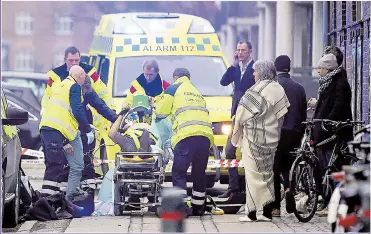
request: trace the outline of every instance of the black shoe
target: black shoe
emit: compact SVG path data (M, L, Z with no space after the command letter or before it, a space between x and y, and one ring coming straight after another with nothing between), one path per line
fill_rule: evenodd
M295 206L295 200L292 193L290 192L285 192L286 208L287 213L289 214L293 213L296 207Z
M233 192L233 191L228 189L226 192L220 195L218 195L218 198L229 198Z

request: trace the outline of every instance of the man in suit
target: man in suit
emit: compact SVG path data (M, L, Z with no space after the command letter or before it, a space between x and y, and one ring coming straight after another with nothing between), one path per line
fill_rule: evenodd
M256 83L253 76L253 64L254 62L251 55L252 53L252 47L251 43L244 39L241 39L237 45L237 49L234 54L234 61L232 65L227 70L223 76L220 82L221 86L227 86L234 82L234 92L232 101L231 116L233 122L236 112L237 108L241 98L248 89ZM239 177L237 168L229 168L229 186L227 191L223 194L217 197L222 198L231 198L233 194L239 193L245 189L244 180L239 183ZM231 143L231 136L229 136L227 142L225 149L226 159L236 159L236 149Z

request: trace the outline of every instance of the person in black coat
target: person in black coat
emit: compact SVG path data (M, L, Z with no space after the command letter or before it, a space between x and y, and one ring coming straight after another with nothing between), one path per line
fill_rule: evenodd
M293 206L294 202L290 193L289 182L289 173L295 157L290 153L299 147L299 146L304 133L302 122L306 121L307 115L307 107L306 92L302 85L292 79L289 73L291 69L290 65L291 61L287 55L279 55L274 62L276 68L278 81L280 85L284 88L285 92L290 104L288 111L284 118L284 122L281 129L281 135L275 156L273 169L274 173L274 182L275 200L273 204L272 216L280 216L281 200L281 193L280 189L281 185L280 176L282 174L284 181L284 186L286 202L286 209L287 213L292 213L295 207Z
M347 78L347 74L345 70L341 65L342 60L338 59L343 56L340 50L332 49L339 54L337 58L333 53L326 53L320 60L318 66L318 74L321 76L319 80L320 85L318 95L318 101L311 99L309 103L312 107L315 102L315 112L313 116L314 119L327 119L335 121L345 121L352 118L351 101L352 92ZM320 173L316 173L316 182L321 183L323 175L331 157L332 151L334 146L334 142L332 142L317 148L316 154L319 159L320 167ZM333 133L325 131L321 128L321 123L314 124L312 139L317 143L329 138ZM352 139L353 135L353 129L351 128L344 128L339 137L342 141L346 142ZM323 210L323 215L327 215L327 210Z
M241 98L249 88L255 84L255 82L253 74L254 72L252 67L254 62L251 56L252 51L252 47L251 43L244 39L239 41L237 45L237 49L234 54L234 61L232 65L227 70L223 76L220 82L221 86L227 86L234 83L234 92L232 102L231 115L233 121ZM229 186L227 191L221 195L217 197L222 198L227 198L236 193L238 193L245 189L244 180L240 181L242 182L240 185L238 172L237 168L229 168ZM226 159L236 159L236 149L231 143L231 136L229 136L227 142L225 149Z

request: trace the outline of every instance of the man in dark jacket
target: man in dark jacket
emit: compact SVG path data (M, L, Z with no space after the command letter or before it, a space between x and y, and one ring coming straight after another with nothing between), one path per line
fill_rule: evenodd
M327 119L337 121L344 121L352 118L351 103L352 92L347 78L347 74L344 68L341 66L343 55L339 48L335 47L330 47L325 50L325 55L319 60L318 72L321 76L319 82L320 86L319 89L318 100L316 103L315 112L313 118L316 119ZM323 175L331 157L332 151L335 143L328 143L317 149L316 155L319 158L321 173L316 175L316 183L321 183ZM332 133L323 130L320 123L314 125L313 134L313 140L318 143L330 137ZM338 137L345 142L351 140L353 136L353 131L351 127L349 128L345 128ZM327 210L324 210L321 214L325 215L327 214ZM313 104L315 101L310 100L310 104Z
M294 151L295 148L299 147L300 142L304 132L304 129L301 123L307 119L307 103L305 90L302 85L292 79L289 73L291 68L290 65L291 61L289 57L285 55L282 55L277 57L274 63L277 71L279 84L283 87L290 103L290 107L287 114L285 116L283 125L281 129L281 136L274 160L274 179L275 201L273 204L274 207L272 213L273 216L280 216L280 203L281 199L280 188L280 174L282 173L284 180L284 186L286 201L286 209L288 213L292 213L294 208L293 206L294 202L290 200L293 197L289 195L290 191L289 186L289 172L294 159L294 157L290 152Z
M234 61L232 65L228 68L226 72L223 76L220 82L221 86L227 86L234 82L234 96L233 94L231 113L232 120L234 120L237 108L241 98L243 96L247 89L254 85L255 81L253 75L253 64L254 62L251 56L252 51L252 47L251 43L246 40L240 40L237 45L237 50L234 54ZM239 177L237 168L229 168L229 186L227 191L221 195L217 197L222 198L229 198L232 194L242 192L239 190L244 190L245 186L239 183ZM231 143L231 136L229 136L227 142L225 149L226 159L236 159L236 149Z

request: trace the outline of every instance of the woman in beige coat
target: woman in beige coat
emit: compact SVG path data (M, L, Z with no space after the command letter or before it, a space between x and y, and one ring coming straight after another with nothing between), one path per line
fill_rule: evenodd
M267 61L258 61L254 63L254 77L256 84L246 91L239 104L236 115L235 124L231 141L234 146L241 147L243 164L245 169L246 185L246 216L240 218L240 222L249 222L257 220L268 221L272 221L272 209L271 204L274 200L273 164L275 152L277 148L280 137L281 127L283 123L284 116L287 112L290 105L283 88L277 81L276 70L273 62ZM263 208L263 214L256 218L256 210Z

